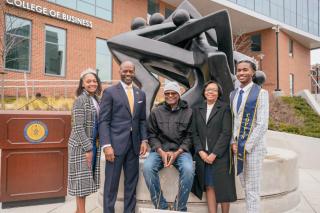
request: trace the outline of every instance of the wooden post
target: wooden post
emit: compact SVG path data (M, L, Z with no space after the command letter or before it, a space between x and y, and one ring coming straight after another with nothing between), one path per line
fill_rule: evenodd
M24 83L25 87L26 99L27 103L29 103L29 97L28 90L27 75L25 71L24 73ZM26 105L26 110L30 109L29 108L29 105Z

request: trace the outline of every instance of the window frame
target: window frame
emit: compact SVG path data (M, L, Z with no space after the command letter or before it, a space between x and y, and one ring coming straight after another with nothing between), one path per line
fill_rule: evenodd
M160 11L160 5L159 0L147 0L147 14L150 14L151 15L155 13L159 13ZM154 12L152 14L148 13L150 12L149 9L149 3L150 1L154 1L152 2L154 3L156 7Z
M76 12L78 12L98 19L112 23L113 23L114 17L114 0L110 0L111 2L111 10L109 10L100 6L96 4L96 0L94 0L94 3L91 3L87 1L83 0L76 0L76 8L72 8L67 6L63 4L57 3L57 0L48 0L48 2L62 7L67 8ZM95 14L93 15L89 13L84 12L78 9L78 1L80 1L94 6L94 12ZM95 15L97 14L96 9L97 8L110 12L111 16L110 15L110 20L108 19L100 18L102 17Z
M292 57L293 59L294 55L294 43L293 39L289 38L288 41L288 51L289 57Z
M251 34L250 37L251 44L250 47L250 51L253 52L261 52L262 50L262 37L261 33L254 33L256 34ZM253 46L257 44L253 42L253 37L255 36L259 36L259 42L260 40L259 47L260 47L259 50L255 50L254 51Z
M62 78L66 78L67 74L67 37L68 39L67 32L68 32L67 29L63 28L48 24L45 24L44 27L44 46L43 65L44 65L43 70L45 76L58 77ZM65 31L65 58L64 71L64 75L58 75L50 73L46 73L46 45L47 43L46 39L46 26L47 26L63 30ZM48 43L53 44L55 44L51 42L48 42ZM59 47L59 44L58 45Z
M4 39L5 49L6 47L6 41L7 29L6 20L6 16L9 16L24 20L29 21L30 23L30 32L28 40L29 40L29 44L28 59L28 69L26 70L17 69L11 68L7 68L6 65L6 61L7 53L5 57L4 56L3 66L4 70L12 72L25 73L23 72L30 73L31 73L32 61L31 57L32 55L32 24L33 24L31 19L23 18L19 16L8 13L4 13L4 30L3 28L4 35ZM10 34L11 35L19 37L25 38L25 36Z
M96 44L95 49L96 47L95 51L96 49L95 53L96 51L96 71L98 68L99 72L98 70L98 76L102 82L107 81L112 81L113 77L113 56L110 50L109 49L110 55L110 79L105 80L101 79L100 75L99 74L101 70L97 67L97 52L98 54L97 49L98 51L97 44L97 40L102 40L106 42L109 40L104 38L98 37L96 37ZM108 49L108 46L107 47Z

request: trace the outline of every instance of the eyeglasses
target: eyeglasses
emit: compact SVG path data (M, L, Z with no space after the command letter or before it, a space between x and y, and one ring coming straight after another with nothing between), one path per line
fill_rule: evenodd
M164 95L167 96L175 96L179 94L176 92L165 92Z
M218 90L216 89L205 89L205 92L211 92L209 93L218 92Z

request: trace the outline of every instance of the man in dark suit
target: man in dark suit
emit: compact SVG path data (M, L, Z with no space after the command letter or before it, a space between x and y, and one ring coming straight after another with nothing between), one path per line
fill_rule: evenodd
M99 133L100 143L106 159L104 194L104 213L111 213L115 212L114 207L117 196L120 177L122 166L124 171L124 212L128 213L135 212L136 198L136 187L138 182L139 172L139 154L144 155L147 150L146 115L146 98L144 92L132 85L133 79L135 75L135 68L133 62L126 61L120 64L120 73L121 81L116 85L110 87L105 90L101 101L99 121Z

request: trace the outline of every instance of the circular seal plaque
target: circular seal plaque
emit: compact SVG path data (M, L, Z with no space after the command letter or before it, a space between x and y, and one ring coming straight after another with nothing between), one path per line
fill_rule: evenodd
M40 143L43 141L44 141L48 134L48 130L46 124L40 121L39 121L35 120L37 121L32 121L26 124L25 128L24 129L24 136L27 141L31 143Z

